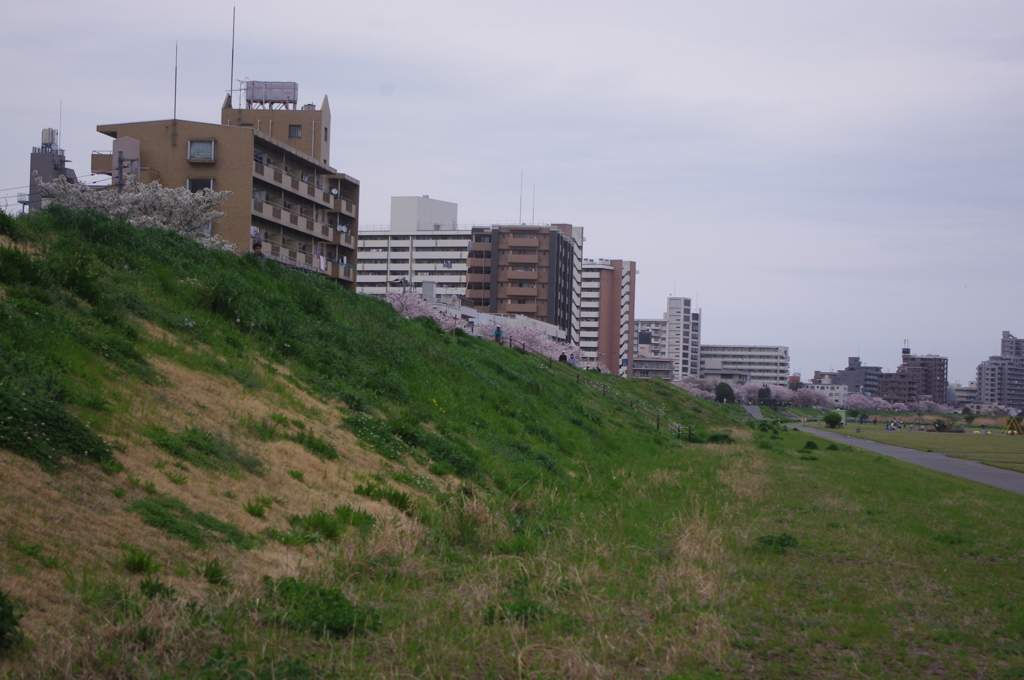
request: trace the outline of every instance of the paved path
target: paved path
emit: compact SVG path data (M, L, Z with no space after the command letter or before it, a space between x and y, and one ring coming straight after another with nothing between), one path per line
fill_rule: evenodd
M755 419L763 419L759 406L753 405L744 405L744 409L748 415Z
M1022 494L1024 494L1024 473L988 466L976 461L952 458L945 454L926 452L880 443L835 432L830 432L798 425L790 425L795 429L846 444L875 452L966 479Z

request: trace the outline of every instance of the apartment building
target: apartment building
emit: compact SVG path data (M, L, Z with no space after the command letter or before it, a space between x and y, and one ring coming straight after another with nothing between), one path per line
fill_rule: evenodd
M637 268L635 262L618 260L594 259L583 259L580 331L581 364L585 367L601 367L604 371L616 373L624 377L632 377L633 371L629 358L633 334Z
M948 358L935 355L913 355L908 347L902 349L902 367L907 370L918 369L917 388L919 399L942 403L946 403L948 383Z
M1016 413L1024 409L1024 339L1018 339L1005 330L1001 339L1001 356L993 356L978 365L976 382L978 391L977 400L982 404L995 405Z
M130 173L144 182L158 181L165 187L185 187L192 191L210 190L232 192L220 209L227 214L211 226L211 233L222 237L243 252L249 252L255 240L264 242L263 255L289 266L324 275L351 290L355 290L360 182L330 166L331 114L326 95L319 109L313 103L299 107L297 83L247 82L244 107L235 109L231 94L225 98L219 124L172 119L96 126L99 132L113 138L111 151L92 154L92 172L109 174L115 184Z
M726 345L701 345L700 353L701 378L707 369L731 369L748 373L750 382L787 386L789 374L789 360L788 347L778 346Z
M848 357L848 367L835 372L835 377L831 379L833 383L846 385L849 394L858 393L873 397L877 397L879 393L878 388L879 380L882 370L880 366L868 366L863 364L859 357Z
M471 229L458 229L457 204L424 196L391 197L391 221L386 229L362 229L358 239L359 256L357 292L382 298L390 292L423 287L424 282L433 282L438 295L464 297L466 290L467 259L472 233Z
M667 308L662 319L637 319L634 325L633 342L633 354L639 357L641 344L648 345L649 356L656 358L669 358L673 363L673 381L688 376L697 377L700 372L701 347L700 342L700 309L693 313L690 299L682 297L668 297Z
M573 344L580 344L580 316L582 293L582 258L583 228L566 224L553 224L549 226L530 225L474 227L467 262L466 301L478 310L494 314L518 314L556 325L568 333L567 340Z

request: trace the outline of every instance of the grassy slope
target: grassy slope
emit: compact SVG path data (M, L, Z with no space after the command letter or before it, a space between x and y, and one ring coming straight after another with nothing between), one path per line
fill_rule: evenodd
M527 356L476 339L443 337L431 325L401 320L383 305L265 262L202 251L167 234L138 232L88 216L54 212L15 224L38 257L18 278L3 267L3 387L67 409L118 446L122 472L73 461L57 475L24 457L0 450L0 589L24 602L27 643L0 662L15 677L314 677L807 677L1012 676L1024 668L1024 606L1019 575L1024 535L1017 523L1024 499L855 450L796 453L808 436L740 427L725 412L661 383L603 378L610 387L701 431L732 428L736 444L687 444L658 433L620 404L568 381ZM348 504L378 517L373 531L309 545L286 545L264 536L260 546L244 551L212 536L198 548L142 523L132 503L174 498L253 535L292 528L286 517ZM380 614L380 629L339 640L293 629L259 579L292 576L339 591ZM155 424L175 433L193 427L216 434L264 461L261 474L210 470L169 456L142 433ZM140 546L164 566L155 576L177 590L173 600L140 596L141 577L119 566L123 543ZM354 491L375 480L412 497L408 513ZM230 586L212 586L193 570L215 558L228 566ZM293 440L301 430L334 448L340 459L324 461ZM345 422L361 412L372 419L351 421L386 458L358 444ZM252 517L242 505L260 496L272 500L263 518ZM795 536L798 545L783 549L760 537Z

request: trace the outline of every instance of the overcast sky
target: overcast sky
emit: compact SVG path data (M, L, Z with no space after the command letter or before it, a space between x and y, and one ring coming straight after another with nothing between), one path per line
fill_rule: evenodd
M567 222L585 227L585 256L633 260L638 263L638 317L660 317L670 294L692 297L704 312L704 343L789 345L793 371L841 369L850 355L892 371L906 339L914 352L949 356L951 381L973 379L977 363L998 352L1001 330L1024 336L1022 218L1024 214L1024 3L964 1L751 2L480 2L379 0L368 3L238 1L235 79L298 81L301 103L331 99L332 165L362 182L361 223L388 222L390 195L425 195L459 204L459 222L514 223L520 220L520 172L524 179L522 221ZM172 114L175 41L179 45L178 117L215 123L230 81L231 1L161 3L34 1L6 5L1 47L0 199L16 210L15 194L28 183L29 156L42 128L62 126L62 145L79 175L88 175L90 150L109 149L109 139L94 131L97 124L169 118Z

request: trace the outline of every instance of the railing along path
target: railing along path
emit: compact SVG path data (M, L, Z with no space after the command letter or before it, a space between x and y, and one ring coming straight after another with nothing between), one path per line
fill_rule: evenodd
M568 377L573 377L577 383L599 391L617 401L653 423L659 432L663 426L671 433L675 435L677 439L681 439L683 432L687 432L688 440L692 440L692 427L669 421L660 414L645 407L636 400L607 387L607 385L586 376L584 370L536 352L524 344L508 340L507 346L520 349L531 356L547 363L548 367L559 371Z

